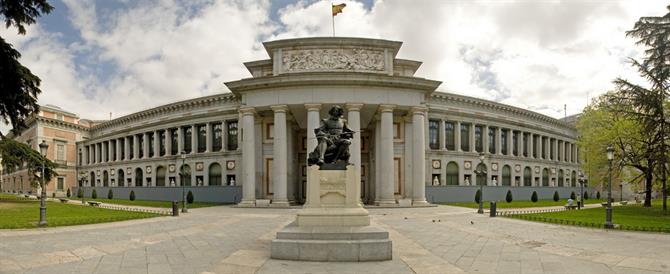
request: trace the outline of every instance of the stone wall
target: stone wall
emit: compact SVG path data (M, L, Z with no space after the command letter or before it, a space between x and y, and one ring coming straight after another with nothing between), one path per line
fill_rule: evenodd
M98 198L107 198L108 191L112 188L114 199L124 200L128 200L131 191L134 191L136 200L165 201L182 200L182 188L178 187L89 187L84 187L85 197L90 199L92 191L95 188ZM242 191L241 186L202 186L200 187L188 187L184 188L184 193L192 192L194 197L194 201L199 202L230 203L239 203ZM79 188L73 188L72 196L76 196Z
M506 197L507 191L511 190L514 201L530 201L533 191L537 192L538 200L548 200L553 199L554 191L558 192L560 199L566 199L570 197L571 191L578 195L580 191L579 187L500 187L484 186L483 190L484 196L484 201L505 201ZM473 202L479 186L426 186L426 198L428 202L433 203L456 202ZM596 193L592 190L583 189L588 193L590 199L595 199Z

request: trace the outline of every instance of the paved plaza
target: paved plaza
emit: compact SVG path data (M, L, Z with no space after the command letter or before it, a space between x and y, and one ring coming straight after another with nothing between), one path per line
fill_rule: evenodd
M26 230L0 230L0 273L265 273L601 273L670 273L670 235L665 234L611 231L537 223L504 218L492 218L474 213L473 209L441 206L432 208L384 209L370 209L372 220L389 231L393 242L393 260L384 262L348 263L328 263L269 260L270 242L276 231L294 219L296 209L247 209L227 207L216 207L196 209L180 217L163 217L114 223L69 227Z

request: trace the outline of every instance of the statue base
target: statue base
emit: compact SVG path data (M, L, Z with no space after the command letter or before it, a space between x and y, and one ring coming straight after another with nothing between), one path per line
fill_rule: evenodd
M303 209L297 214L296 221L290 224L277 233L277 238L271 242L271 258L278 259L313 261L379 261L392 259L392 243L387 232L377 226L371 225L368 211L363 208L359 200L360 177L352 166L346 166L344 170L321 169L317 166L309 166L307 177L307 201Z

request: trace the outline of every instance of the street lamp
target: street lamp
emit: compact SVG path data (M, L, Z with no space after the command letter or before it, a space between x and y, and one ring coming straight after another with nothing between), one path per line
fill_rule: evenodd
M44 158L42 162L41 175L41 185L42 187L40 201L40 219L38 223L39 226L47 226L46 215L46 190L45 171L44 173L47 152L48 148L48 145L45 140L42 140L42 143L39 144L40 153Z
M479 158L480 162L474 172L477 176L478 177L483 175L485 179L487 175L487 171L483 168L484 158L485 160L485 155L483 152L479 154ZM478 214L482 214L484 213L483 208L483 200L484 196L483 193L483 187L486 182L486 178L480 185L480 192L479 207L477 212ZM475 182L477 182L477 178L475 178Z
M578 201L578 209L582 209L581 208L583 205L583 188L585 180L584 177L584 173L581 171L579 171L579 175L580 191L579 200L581 201Z
M188 211L186 204L185 184L184 183L186 169L184 168L186 156L186 152L185 151L181 151L180 157L182 160L182 164L180 168L180 178L182 189L182 213L187 213Z
M614 149L612 145L610 144L607 148L607 157L609 165L608 172L608 196L606 212L606 217L605 228L612 228L614 227L612 221L612 207L611 203L612 199L612 163L614 156Z

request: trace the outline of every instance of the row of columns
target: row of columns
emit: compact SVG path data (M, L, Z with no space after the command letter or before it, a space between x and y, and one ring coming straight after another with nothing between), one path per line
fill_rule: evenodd
M493 154L501 155L513 155L513 137L516 132L517 136L517 157L523 157L523 136L528 136L527 141L527 157L531 158L542 159L575 163L578 162L578 147L573 143L529 132L519 130L496 128L494 136L495 142L495 150ZM456 150L462 152L461 144L463 136L461 136L461 127L464 123L460 121L454 122L454 146ZM475 133L476 123L467 123L469 136L465 137L469 139L469 152L476 152ZM490 126L486 125L480 125L482 128L482 151L490 154L489 143L489 132ZM439 123L439 145L440 149L446 149L446 141L445 120L437 120ZM503 154L502 143L502 131L507 129L507 135L505 136L507 153ZM534 156L533 149L538 148L537 156ZM545 147L545 152L542 156L542 147Z
M177 154L184 150L184 127L179 127L162 130L155 130L155 131L112 139L92 144L85 145L82 149L82 164L87 165L101 163L125 161L136 159L143 159L160 157L173 155L172 150L172 143L173 133L177 135ZM216 122L209 122L203 125L206 127L205 152L209 152L213 151L213 126ZM191 149L190 154L198 153L198 125L191 125ZM228 135L226 126L230 123L237 123L237 121L221 121L221 150L226 150L228 139L223 137ZM161 133L164 133L164 147L165 153L161 156ZM143 154L140 158L140 137L142 140L142 146ZM153 146L150 147L150 138L153 138ZM154 156L150 156L150 150ZM131 151L131 141L132 143L132 154Z

